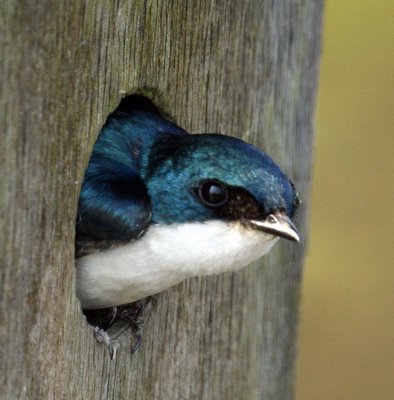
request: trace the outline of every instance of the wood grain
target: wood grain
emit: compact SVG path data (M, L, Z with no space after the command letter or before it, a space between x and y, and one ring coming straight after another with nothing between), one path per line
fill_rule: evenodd
M1 208L0 399L291 399L292 395L301 271L307 238L307 216L313 136L313 117L320 47L322 0L183 1L99 0L52 1L2 0L0 7L0 46ZM81 312L75 295L74 236L77 200L85 168L94 141L107 116L125 94L136 92L149 96L184 128L192 132L220 132L240 137L265 149L293 179L304 202L296 221L303 235L303 245L281 242L268 258L241 271L208 278L192 279L160 295L147 323L145 336L140 350L131 358L126 346L112 362L103 347L97 343Z

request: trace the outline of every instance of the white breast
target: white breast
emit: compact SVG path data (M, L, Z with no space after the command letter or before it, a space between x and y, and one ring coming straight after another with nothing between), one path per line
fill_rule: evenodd
M215 274L244 267L253 261L268 253L278 238L246 227L234 222L210 221L208 222L165 225L152 225L143 237L126 245L82 257L76 261L77 281L77 294L84 309L104 308L128 303L160 292L180 282L188 277Z

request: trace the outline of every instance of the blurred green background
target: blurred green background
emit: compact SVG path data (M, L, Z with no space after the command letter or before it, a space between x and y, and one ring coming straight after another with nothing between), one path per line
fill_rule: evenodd
M372 0L327 0L325 8L323 50L317 112L314 173L312 195L310 240L304 275L299 344L296 400L368 399L389 400L394 398L394 207L394 1Z

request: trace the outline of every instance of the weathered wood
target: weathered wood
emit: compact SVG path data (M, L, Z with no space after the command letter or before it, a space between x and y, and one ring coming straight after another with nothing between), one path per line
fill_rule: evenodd
M1 141L1 338L0 399L290 399L292 395L301 268L306 242L306 222L310 176L314 100L320 44L322 0L254 0L238 2L228 0L164 1L98 0L52 1L2 0L0 5ZM296 220L305 238L302 246L281 242L266 260L239 272L213 277L190 280L160 295L147 324L143 345L132 358L126 348L111 362L104 348L97 344L80 310L74 291L74 224L78 194L87 161L94 141L108 113L114 109L124 94L139 92L151 97L183 127L192 132L221 132L241 137L265 149L295 181L304 205Z

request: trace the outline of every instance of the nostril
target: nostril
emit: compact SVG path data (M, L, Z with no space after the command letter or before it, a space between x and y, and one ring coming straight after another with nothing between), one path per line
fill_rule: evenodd
M277 218L274 215L270 214L267 218L267 220L268 222L273 224L278 222Z

